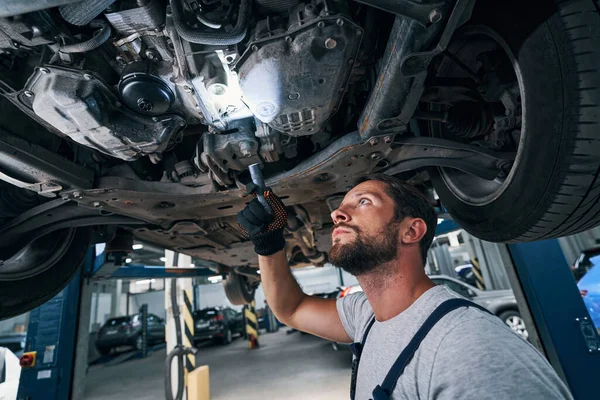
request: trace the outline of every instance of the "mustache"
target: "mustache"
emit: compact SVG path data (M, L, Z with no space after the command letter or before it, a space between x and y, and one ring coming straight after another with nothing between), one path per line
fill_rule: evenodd
M359 233L360 231L360 229L358 228L342 222L335 224L333 229L338 228L344 228L356 232L354 233Z

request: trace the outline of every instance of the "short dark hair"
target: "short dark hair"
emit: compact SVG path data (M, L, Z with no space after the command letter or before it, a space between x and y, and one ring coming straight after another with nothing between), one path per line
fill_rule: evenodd
M369 181L376 181L384 183L386 186L387 194L391 197L395 204L394 220L401 221L406 217L421 218L426 223L427 231L419 243L423 265L425 265L427 258L427 253L433 241L437 224L437 215L432 205L426 197L417 189L413 186L404 182L398 178L384 174L372 174L361 178L358 183Z

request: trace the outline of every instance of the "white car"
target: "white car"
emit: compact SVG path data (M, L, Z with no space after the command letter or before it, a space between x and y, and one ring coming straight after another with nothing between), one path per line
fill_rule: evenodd
M19 382L21 370L19 360L15 354L11 352L8 348L0 347L0 400L16 400L19 386Z

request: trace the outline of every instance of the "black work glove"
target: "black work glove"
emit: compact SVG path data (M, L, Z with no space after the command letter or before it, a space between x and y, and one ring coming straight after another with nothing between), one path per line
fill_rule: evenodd
M272 209L272 213L268 212L259 201L256 196L256 192L261 189L255 184L251 183L246 186L246 192L255 196L237 216L238 223L248 238L253 242L255 252L260 255L266 256L274 254L285 247L285 240L283 235L283 231L287 222L287 213L284 205L280 199L268 188L264 191L264 196Z

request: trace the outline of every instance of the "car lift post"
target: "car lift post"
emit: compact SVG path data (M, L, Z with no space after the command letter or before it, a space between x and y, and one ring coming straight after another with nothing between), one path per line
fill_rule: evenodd
M182 279L170 279L171 282L165 284L166 333L167 355L177 351L178 341L176 324L179 324L183 349L194 349L183 354L183 371L179 371L179 364L176 357L169 362L168 357L166 368L171 381L165 381L165 385L171 385L166 388L168 398L177 396L173 393L182 392L181 399L194 400L210 400L209 379L209 366L202 366L196 369L196 357L194 345L194 332L193 309L194 299L193 282L192 278ZM190 256L174 252L169 250L165 250L165 266L180 267L186 268L190 266L192 261ZM184 376L184 387L179 389L180 373ZM172 291L175 287L176 306L172 304Z
M44 400L83 399L84 380L87 368L87 359L89 320L91 304L91 291L80 270L67 286L53 298L30 312L25 350L33 355L35 362L30 366L22 369L17 398L21 400ZM90 248L85 258L84 267L89 269L94 261L94 249ZM78 353L75 349L82 349Z
M600 374L600 339L582 299L560 245L557 239L526 243L512 244L498 244L501 257L522 316L530 334L529 341L541 351L570 389L575 399L589 399L597 397L597 378ZM460 228L453 220L446 220L437 225L436 235L447 233Z

